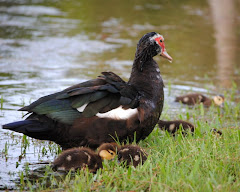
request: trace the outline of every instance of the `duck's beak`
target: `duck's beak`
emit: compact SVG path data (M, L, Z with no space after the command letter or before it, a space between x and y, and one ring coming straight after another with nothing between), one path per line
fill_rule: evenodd
M167 59L168 59L169 62L172 62L173 59L172 58L167 52L165 49L160 55L161 56Z

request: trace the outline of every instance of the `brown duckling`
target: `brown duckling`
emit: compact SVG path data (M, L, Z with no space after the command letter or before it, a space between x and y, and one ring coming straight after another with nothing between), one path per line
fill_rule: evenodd
M194 125L186 121L181 120L167 121L159 120L158 123L159 128L162 130L168 131L170 133L174 136L175 136L176 131L180 129L180 125L182 125L183 130L182 134L184 135L189 131L193 133L195 129Z
M182 96L176 97L175 101L177 102L181 102L181 103L189 105L193 105L201 103L206 107L210 107L213 104L218 106L223 107L224 103L224 96L222 95L217 95L212 98L212 99L205 96L205 95L198 93L190 93L192 94L187 94Z
M118 160L121 162L126 162L126 166L133 165L135 167L136 167L140 164L143 164L146 160L148 156L146 152L141 148L139 146L133 145L125 145L120 148L118 152Z
M103 143L98 149L99 153L98 151L99 157L100 155L102 159L110 160L113 159L116 155L118 156L118 160L122 162L125 161L127 166L132 165L135 167L138 166L139 163L143 164L147 158L147 153L142 149L138 146L134 145L129 145L121 146L116 143Z
M217 129L213 128L210 130L213 134L221 136L222 135L222 131L221 131Z
M85 169L87 166L90 172L96 173L97 169L102 168L102 161L103 159L110 160L114 158L116 156L117 150L119 146L115 143L103 143L98 149L98 154L97 154L92 150L88 148L84 147L76 148L72 148L64 151L54 160L52 168L55 170L60 171L70 171L70 170L74 171L78 169Z
M87 166L89 170L89 171L95 173L96 173L97 169L102 168L102 161L101 157L92 150L88 148L84 147L80 147L82 148L72 148L64 151L54 160L52 168L57 171L66 171L66 172L71 170L74 171L78 169L85 169Z

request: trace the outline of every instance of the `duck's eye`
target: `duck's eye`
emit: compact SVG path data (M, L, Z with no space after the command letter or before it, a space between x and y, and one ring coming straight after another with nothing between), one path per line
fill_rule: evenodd
M161 39L160 42L163 42Z

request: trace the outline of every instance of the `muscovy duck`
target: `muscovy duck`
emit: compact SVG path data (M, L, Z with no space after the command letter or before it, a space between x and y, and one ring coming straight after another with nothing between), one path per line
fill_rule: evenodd
M145 138L150 134L157 123L162 111L164 100L163 82L158 65L152 57L159 55L171 61L173 60L166 51L163 36L155 32L151 32L144 35L138 42L135 56L129 81L125 82L119 76L112 72L102 72L102 75L95 79L84 82L70 87L62 91L42 97L29 105L18 110L21 111L26 111L31 114L24 120L3 125L3 128L22 133L26 135L37 139L54 141L64 149L82 146L87 146L95 150L102 143L118 141L123 142L127 140L131 143L135 138L137 142Z
M201 103L206 107L209 107L214 104L214 105L222 107L224 106L224 96L222 95L217 95L212 98L212 99L205 96L205 95L198 93L190 93L185 95L176 97L175 101L177 102L181 102L181 103L189 105L193 105Z

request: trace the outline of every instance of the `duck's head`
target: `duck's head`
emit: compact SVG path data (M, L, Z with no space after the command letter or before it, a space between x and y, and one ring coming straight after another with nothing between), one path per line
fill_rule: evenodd
M136 58L145 54L145 57L149 56L152 57L159 55L165 58L171 62L173 60L172 58L167 52L165 47L164 38L163 36L155 32L151 32L146 34L139 40L137 47Z
M224 101L225 99L223 95L217 95L213 97L213 100L214 104L218 105L216 106L224 107Z
M115 143L105 143L101 145L98 149L98 155L103 159L110 160L114 158L116 156L118 148L119 148L117 144Z

